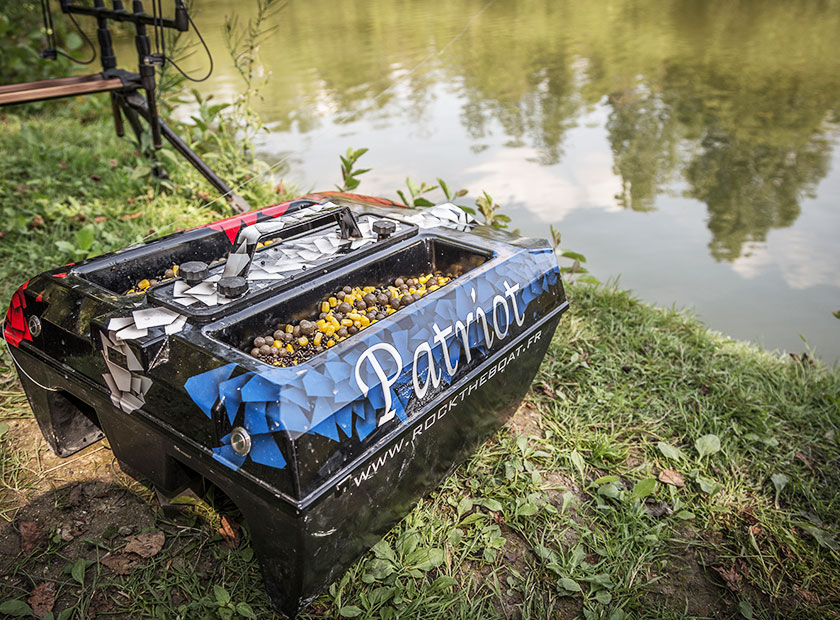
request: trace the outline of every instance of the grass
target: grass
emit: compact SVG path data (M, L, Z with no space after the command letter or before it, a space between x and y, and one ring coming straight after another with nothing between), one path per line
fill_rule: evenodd
M838 618L840 596L840 374L815 362L772 354L711 332L687 313L649 307L616 287L575 285L568 288L571 302L531 391L516 416L309 608L302 617L419 618ZM213 489L175 519L163 515L149 489L119 471L106 444L95 445L68 459L57 459L46 449L5 355L0 378L0 514L0 609L21 614L36 587L52 584L54 618L272 618L246 529L234 507ZM190 171L174 171L171 190L155 195L145 178L127 179L138 159L131 145L115 138L98 108L82 132L71 118L85 109L57 113L53 121L9 115L0 125L0 195L7 225L0 249L0 292L5 300L27 276L87 253L122 247L174 222L184 227L219 217L221 207L196 208L206 187ZM164 532L164 545L121 576L107 565L133 534ZM31 552L18 553L20 529L33 521L44 533ZM94 243L87 246L86 227L94 228ZM56 242L76 239L70 248Z

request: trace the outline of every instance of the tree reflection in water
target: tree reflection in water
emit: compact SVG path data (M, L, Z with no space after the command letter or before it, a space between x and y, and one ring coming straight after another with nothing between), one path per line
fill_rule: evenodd
M279 51L263 55L273 79L262 110L276 131L309 131L323 122L348 123L363 117L380 124L399 114L422 127L434 102L434 85L456 92L461 105L459 117L476 153L485 148L488 132L502 128L510 146L527 146L537 151L537 164L552 165L575 154L564 152L563 141L584 115L600 107L608 112L605 128L622 188L615 201L624 208L641 211L655 210L657 195L676 188L707 205L711 255L726 262L738 258L751 241L762 241L771 229L789 226L798 218L802 201L826 175L840 112L840 57L835 53L840 11L836 3L806 0L797 4L718 0L696 3L622 0L607 4L551 0L496 2L464 33L464 23L487 5L485 0L394 2L390 0L314 0L290 3L282 10L278 28L263 48ZM208 19L234 6L229 0L209 2ZM236 3L241 19L247 19L248 6Z

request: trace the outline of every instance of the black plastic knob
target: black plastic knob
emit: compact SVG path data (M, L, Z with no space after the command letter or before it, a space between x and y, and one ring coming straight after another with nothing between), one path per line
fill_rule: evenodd
M217 292L227 298L233 298L238 297L247 292L249 287L246 279L239 276L232 276L234 277L221 278L217 284Z
M190 261L182 264L179 268L179 274L188 284L193 285L198 284L208 277L208 266L206 263L199 261Z
M396 231L396 226L395 222L388 220L377 220L372 225L373 232L377 234L378 240L384 239L388 237Z

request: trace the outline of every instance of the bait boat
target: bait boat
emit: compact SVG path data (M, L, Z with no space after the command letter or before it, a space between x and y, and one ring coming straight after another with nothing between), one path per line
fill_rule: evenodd
M40 274L16 290L3 329L27 396L46 441L59 456L68 456L105 436L125 472L147 478L163 498L173 498L204 476L237 504L249 529L271 601L277 611L292 617L336 579L514 412L536 373L567 303L553 250L547 242L483 226L453 204L413 210L383 199L328 192L264 208Z

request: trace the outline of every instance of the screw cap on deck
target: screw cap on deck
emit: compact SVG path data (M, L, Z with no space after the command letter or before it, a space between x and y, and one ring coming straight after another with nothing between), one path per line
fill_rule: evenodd
M246 456L250 451L252 443L251 438L247 430L242 427L234 427L231 432L230 437L231 447L236 454L240 456Z
M194 285L199 283L208 277L208 265L201 261L189 261L181 265L179 269L179 274L189 285Z
M217 285L217 291L226 298L233 298L241 296L248 291L248 284L245 278L238 276L234 276L220 279Z
M395 222L388 220L377 220L372 225L373 232L377 234L378 240L385 239L396 231L396 226Z

